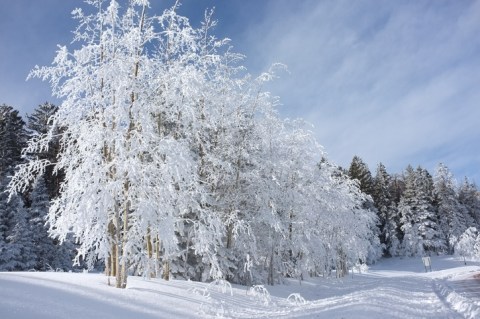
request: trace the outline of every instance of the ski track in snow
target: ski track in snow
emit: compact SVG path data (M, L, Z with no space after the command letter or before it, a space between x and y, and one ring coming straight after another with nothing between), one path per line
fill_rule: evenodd
M106 277L100 274L66 273L0 273L0 319L93 318L117 319L128 318L141 319L162 318L353 318L480 318L480 279L475 279L474 274L480 274L480 262L470 262L467 267L456 257L433 257L433 272L425 273L419 258L384 260L372 267L367 273L351 275L342 279L309 279L300 283L294 280L285 280L285 284L268 287L269 295L256 294L242 286L226 286L179 280L164 281L159 279L150 280L130 276L127 289L122 290L107 286ZM299 293L306 301L292 302L286 298L292 293Z

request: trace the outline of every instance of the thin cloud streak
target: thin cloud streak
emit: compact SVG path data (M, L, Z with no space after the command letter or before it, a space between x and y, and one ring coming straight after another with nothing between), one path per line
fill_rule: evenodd
M480 61L480 1L374 1L310 0L298 1L280 0L206 1L201 3L191 0L184 0L180 12L189 16L193 24L198 25L205 8L217 7L215 17L219 20L218 35L232 38L235 50L247 55L246 65L251 73L257 74L276 62L287 63L289 70L267 88L281 98L280 114L286 117L302 117L315 125L314 132L332 160L343 166L348 166L354 154L361 156L373 172L378 162L383 162L390 172L401 172L407 164L421 165L432 171L437 162L445 162L460 180L464 174L480 182L480 150L477 145L480 138L480 109L479 104ZM0 22L0 103L4 102L20 109L21 114L30 113L35 106L47 100L56 103L50 96L49 85L38 80L25 82L26 76L35 64L46 65L51 64L57 44L69 44L75 23L69 14L74 7L84 6L82 1L43 0L39 3L26 0L0 2L0 11L6 14ZM152 1L152 10L159 11L172 4L173 0L162 2Z
M300 116L315 124L317 137L332 159L347 167L355 153L365 159L373 172L381 161L393 172L401 172L407 164L420 165L432 170L437 163L446 162L459 178L466 175L480 181L478 149L469 147L480 139L480 130L477 123L480 116L478 85L480 81L480 2L431 1L405 2L349 1L306 1L299 4L286 1L270 1L270 13L264 21L251 27L248 38L250 57L259 58L265 65L279 61L289 65L290 74L271 87L274 93L280 95L284 105L281 112L290 116ZM258 30L270 30L266 35Z

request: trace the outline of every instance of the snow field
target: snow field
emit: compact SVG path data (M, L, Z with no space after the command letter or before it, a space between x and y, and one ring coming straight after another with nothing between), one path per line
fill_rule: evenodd
M432 257L432 272L425 272L420 258L397 258L382 260L365 272L351 274L343 279L329 278L311 278L301 282L291 279L275 286L261 286L247 287L230 284L224 281L205 283L180 280L165 281L160 279L149 280L139 277L130 277L127 289L117 289L107 285L107 278L102 274L74 273L0 273L0 319L47 318L136 318L140 319L163 318L397 318L480 318L480 281L472 277L480 272L480 262L469 262L466 267L460 257Z

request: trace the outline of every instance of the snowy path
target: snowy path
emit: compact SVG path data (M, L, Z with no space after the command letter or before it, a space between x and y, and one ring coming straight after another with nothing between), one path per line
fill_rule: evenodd
M285 285L267 287L269 294L253 294L240 285L232 287L177 280L166 282L162 280L147 280L131 276L127 289L121 290L107 286L105 276L97 274L42 273L0 273L0 319L93 318L119 319L190 318L345 318L480 318L480 280L472 277L480 271L480 262L464 267L455 258L439 257L434 262L434 272L424 273L417 260L399 259L386 260L371 268L369 272L348 277L341 280L316 278L305 281L300 285L298 281L287 281ZM307 300L294 302L286 298L292 293L297 293Z
M473 300L479 307L480 305L480 273L474 276L470 276L464 279L452 280L450 286L461 295L466 298Z

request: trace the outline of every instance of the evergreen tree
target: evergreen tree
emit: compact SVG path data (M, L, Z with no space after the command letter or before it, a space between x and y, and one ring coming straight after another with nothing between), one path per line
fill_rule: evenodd
M471 218L473 219L476 224L475 226L470 225L470 227L477 227L477 229L480 229L480 193L477 188L476 184L471 182L465 177L464 181L460 186L458 192L458 199L461 205L463 205L466 209Z
M26 142L28 138L27 132L25 129L25 123L17 111L12 107L4 104L0 106L0 176L5 176L8 171L8 175L13 173L13 169L21 160L22 149L26 146Z
M22 199L17 196L13 196L9 201L8 205L11 210L12 222L13 226L7 237L8 249L10 257L4 267L8 270L20 271L33 269L36 265L36 255L34 251L34 244L32 240L33 235L28 224L28 212L23 203Z
M415 223L416 196L415 189L415 173L413 167L409 165L406 169L404 176L405 189L398 205L398 209L400 216L400 222L402 247L402 254L409 256L423 254L423 250Z
M15 166L21 162L21 156L23 147L25 147L28 136L23 119L19 115L17 110L10 106L4 105L0 105L0 251L0 269L7 270L25 270L33 267L32 259L36 258L31 252L31 244L30 240L31 234L29 231L26 212L23 199L20 195L14 195L8 202L8 194L5 192L10 179L9 175L13 175Z
M8 201L8 195L5 191L7 183L9 179L5 176L0 183L0 247L2 251L0 255L0 270L27 270L33 268L35 264L35 256L32 250L33 245L31 240L32 234L28 226L28 216L21 196L13 195Z
M405 188L402 197L398 206L398 210L400 214L400 221L403 238L402 239L402 253L408 256L418 256L428 252L441 250L444 246L443 242L437 221L433 204L433 190L431 177L426 170L419 167L416 171L409 165L406 170L404 179L405 183Z
M392 200L397 207L403 195L405 188L404 176L401 174L395 174L391 176L389 188L389 192L392 196Z
M354 156L350 165L348 173L350 178L358 183L359 190L366 195L362 204L362 208L370 210L378 214L374 201L372 197L374 193L374 181L370 171L366 163L358 156Z
M441 223L442 230L445 237L447 246L449 253L453 253L454 246L460 236L464 233L466 229L474 224L474 220L469 214L466 207L461 204L456 193L456 184L453 176L447 166L441 163L437 167L434 178L435 199L438 209L438 217Z
M4 267L10 258L10 252L8 251L7 238L9 230L9 226L11 225L11 211L7 202L8 196L4 191L6 186L5 182L6 178L2 178L0 177L0 270L5 270Z
M27 115L27 128L31 130L40 135L49 133L50 128L52 125L53 118L51 117L58 111L58 107L50 103L46 102L41 104L36 107L31 115Z
M416 171L416 196L419 204L416 219L418 224L419 234L422 238L423 242L423 247L426 252L435 252L442 251L445 247L445 242L439 223L435 206L434 205L434 189L432 175L425 169L418 167Z
M36 261L35 269L44 271L50 268L56 268L56 265L52 262L57 258L58 252L53 239L48 236L47 228L45 224L46 222L46 217L49 207L49 200L45 184L43 178L39 178L30 195L30 207L28 208L29 214L29 224L32 234L33 249L37 258Z
M358 181L360 190L364 193L368 195L372 196L374 192L374 184L372 176L370 171L366 163L364 163L362 159L358 156L354 156L348 171L350 178Z
M27 115L27 127L37 139L48 134L53 134L48 144L48 148L38 153L31 154L39 158L47 160L52 163L55 163L60 149L60 143L59 134L62 129L58 128L51 130L50 129L53 125L53 116L58 111L58 107L50 103L46 102L36 108L31 115ZM59 195L59 189L64 175L62 170L54 171L53 165L45 167L44 179L48 193L49 199L53 199Z
M380 163L377 168L376 175L374 179L373 192L373 200L378 213L380 225L379 224L380 232L380 242L385 245L384 255L393 256L398 253L399 244L398 233L399 225L398 227L399 219L396 206L390 191L391 187L391 176L388 174L384 165Z

